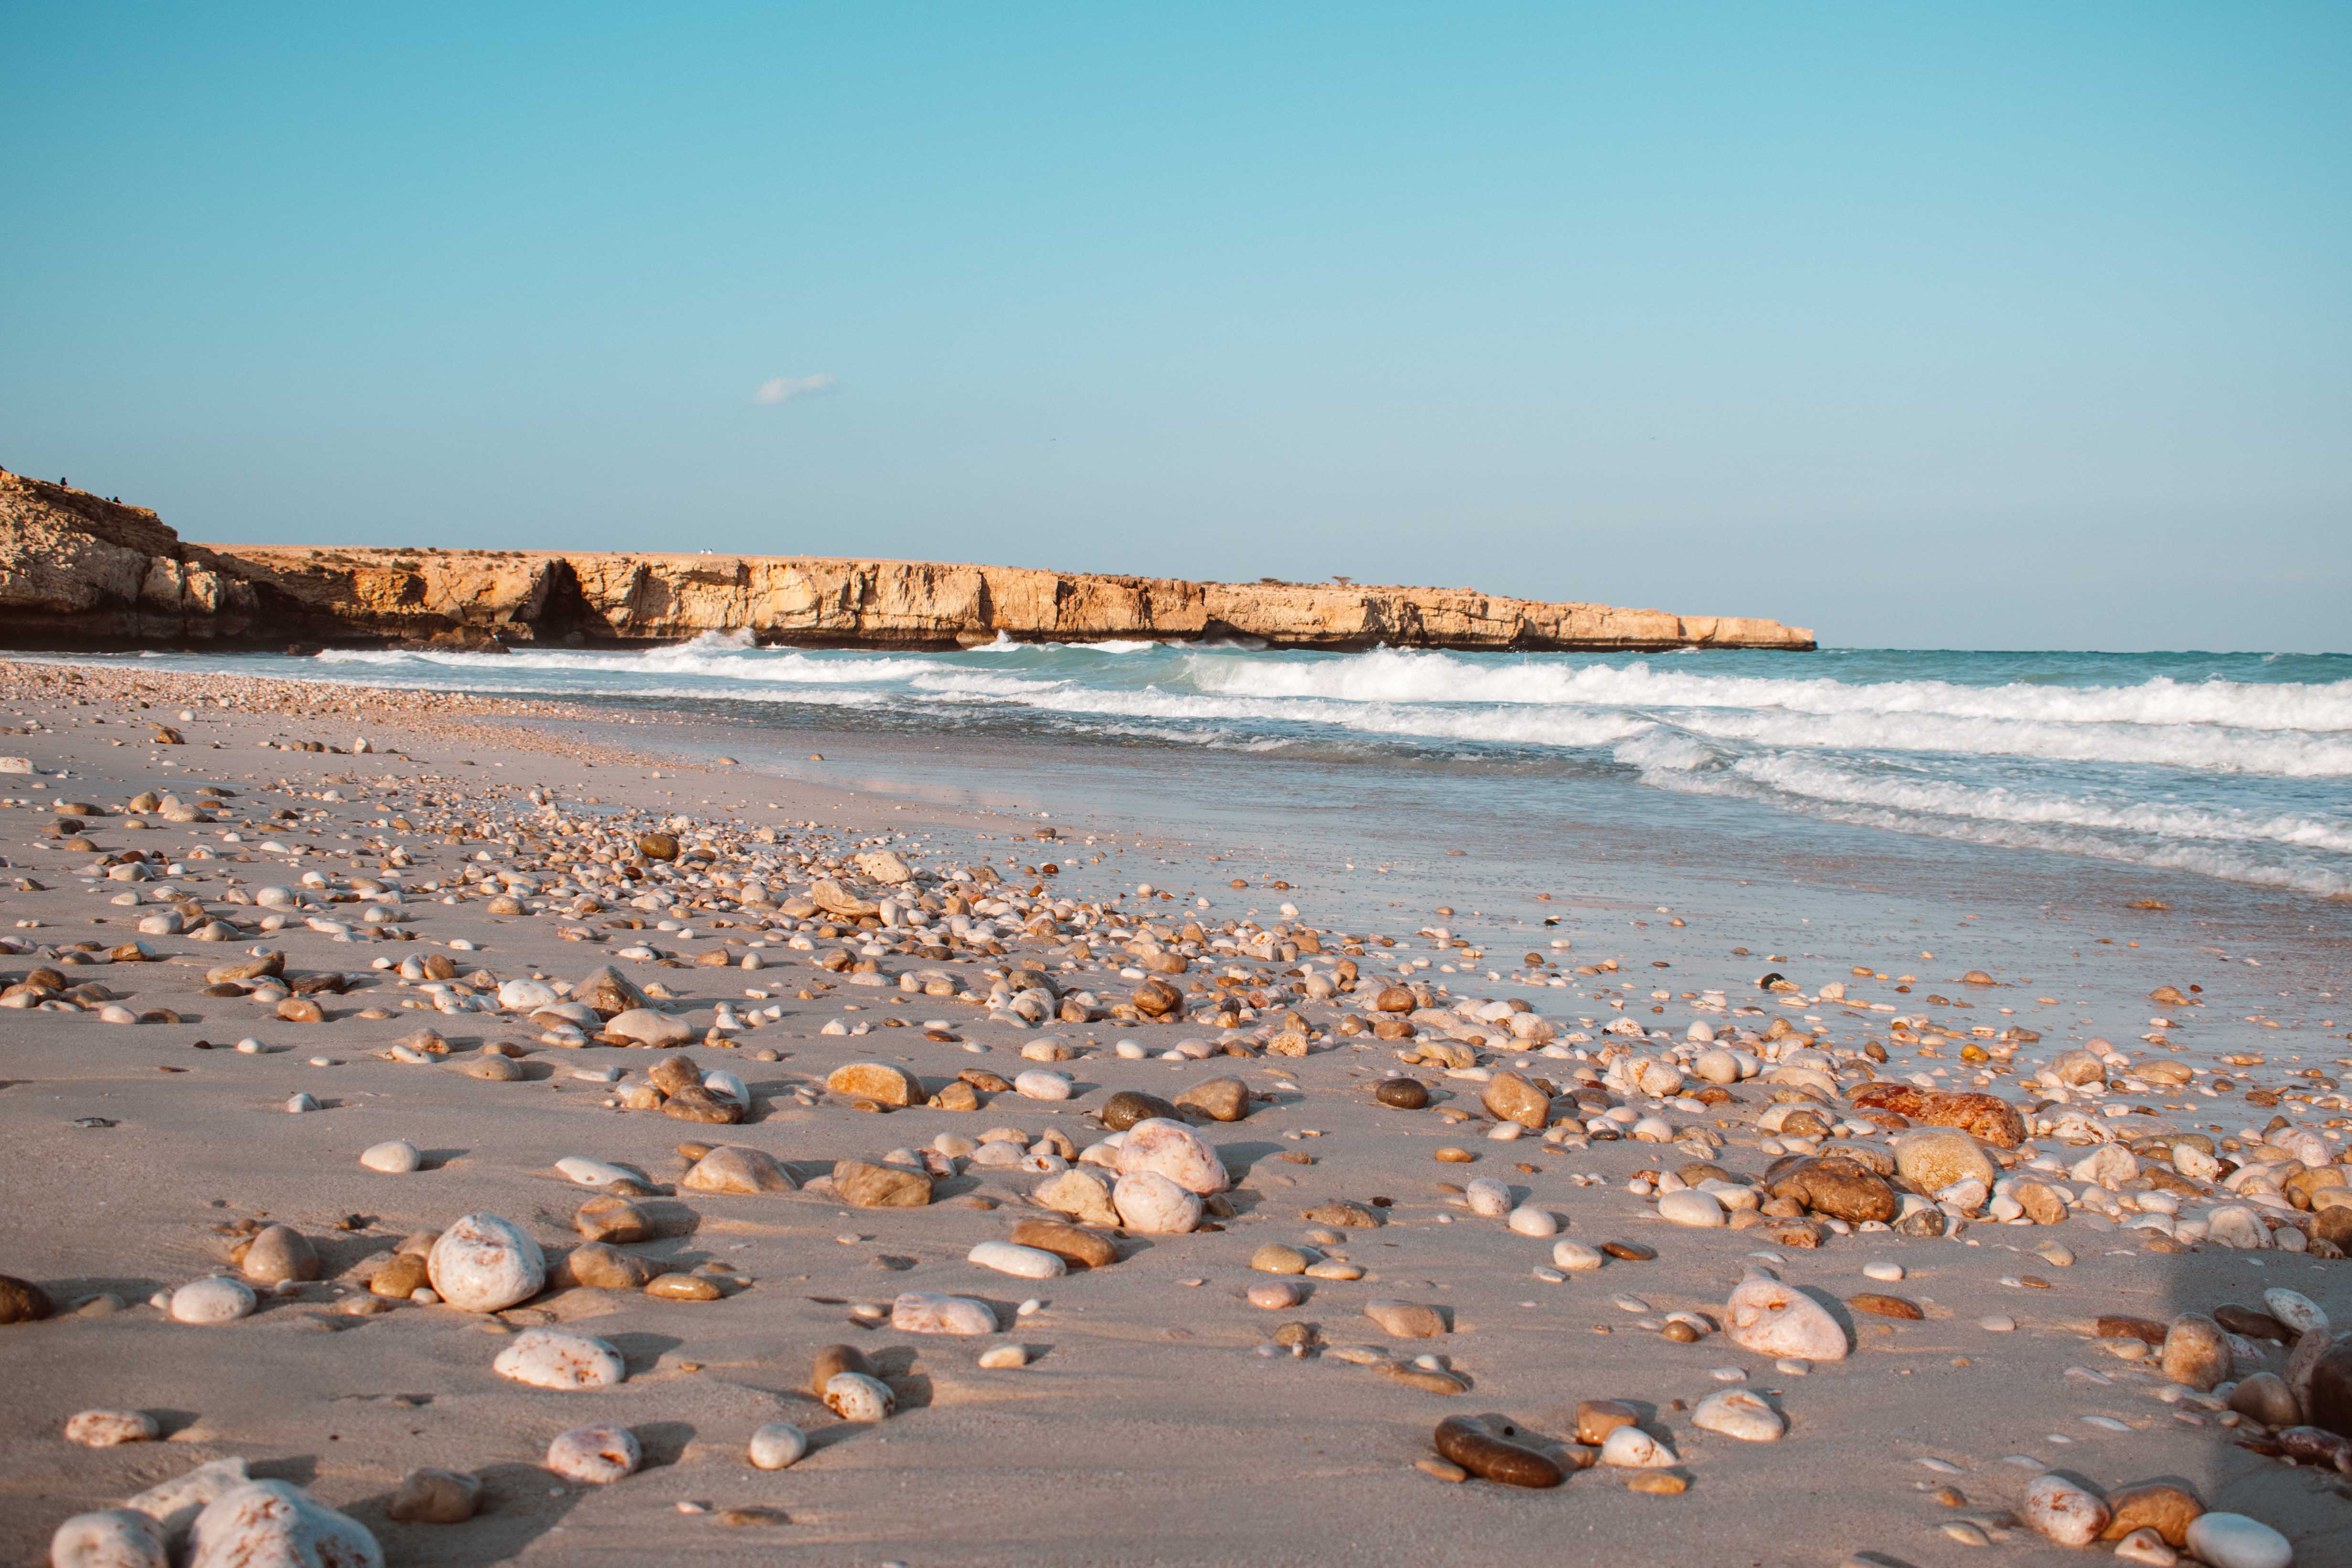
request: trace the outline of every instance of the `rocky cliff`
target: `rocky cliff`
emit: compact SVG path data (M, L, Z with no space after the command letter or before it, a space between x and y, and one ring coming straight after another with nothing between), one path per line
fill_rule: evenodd
M1467 590L1322 584L1226 584L986 566L830 558L558 552L358 549L186 544L152 511L0 472L0 641L18 647L205 643L231 646L426 642L482 646L547 642L616 644L680 640L711 630L748 629L766 643L923 650L1013 640L1254 638L1284 647L1349 649L1381 645L1467 649L1642 650L1691 647L1811 650L1812 633L1773 621L1505 598Z

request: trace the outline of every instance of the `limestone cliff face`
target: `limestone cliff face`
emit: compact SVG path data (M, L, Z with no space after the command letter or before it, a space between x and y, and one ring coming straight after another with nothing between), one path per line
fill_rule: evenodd
M1519 600L1460 589L1275 584L1224 584L971 565L807 557L185 545L152 513L16 476L0 475L0 637L17 646L94 641L259 643L422 641L468 644L673 642L709 631L748 629L764 642L919 650L1013 640L1255 638L1277 647L1346 649L1381 645L1478 649L1812 648L1811 632L1768 620Z

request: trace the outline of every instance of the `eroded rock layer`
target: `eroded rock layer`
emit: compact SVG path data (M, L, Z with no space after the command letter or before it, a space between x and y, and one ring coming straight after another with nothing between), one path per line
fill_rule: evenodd
M1777 621L1515 599L1469 590L1326 584L1228 584L976 565L796 556L205 545L186 544L152 512L20 476L0 473L0 639L17 647L195 642L234 644L431 642L461 644L667 642L713 631L748 630L764 643L923 650L1013 640L1256 638L1273 647L1347 649L1381 645L1466 649L1632 650L1698 647L1811 650L1812 633Z

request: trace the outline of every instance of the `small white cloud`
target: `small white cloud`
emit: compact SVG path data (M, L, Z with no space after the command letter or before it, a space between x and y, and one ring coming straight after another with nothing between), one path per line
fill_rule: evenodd
M761 384L755 392L754 402L762 405L780 405L800 397L825 393L835 387L837 379L830 373L817 373L804 376L775 378Z

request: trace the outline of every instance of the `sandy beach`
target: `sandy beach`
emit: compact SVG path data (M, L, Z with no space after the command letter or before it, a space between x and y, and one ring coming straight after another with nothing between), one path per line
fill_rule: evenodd
M564 705L10 662L1 666L5 811L5 1275L37 1288L48 1314L0 1328L14 1397L0 1425L0 1552L37 1564L60 1522L222 1459L296 1485L366 1528L391 1563L723 1562L782 1551L820 1563L1550 1562L1570 1549L1662 1564L2068 1563L2084 1508L2179 1532L2197 1510L2251 1517L2317 1564L2352 1555L2336 1444L2279 1429L2344 1419L2345 1365L2298 1314L2352 1315L2341 1247L2345 1037L2327 958L2213 954L2168 925L1943 931L1914 955L1774 942L1773 891L1731 884L1671 909L1446 885L1443 858L1364 898L1331 888L1330 868L1078 819L949 809L863 765L855 789L758 771ZM451 1254L430 1239L490 1215L544 1260L521 1297L467 1310ZM601 1340L624 1373L607 1386L537 1388L493 1367L536 1329ZM812 1363L835 1344L860 1352L893 1413L845 1420L812 1388ZM551 1441L595 1425L632 1434L635 1472L601 1485L549 1468ZM1494 1473L1547 1464L1559 1485L1529 1489L1465 1472L1433 1443L1448 1417L1482 1421ZM462 1522L394 1519L405 1479L427 1468L479 1479ZM142 1413L152 1439L87 1447L66 1433L85 1410ZM778 1422L805 1434L806 1456L775 1470L751 1462L754 1432ZM609 964L641 1009L556 1012ZM412 1148L415 1170L363 1164L383 1144ZM611 1045L624 1026L679 1044Z

